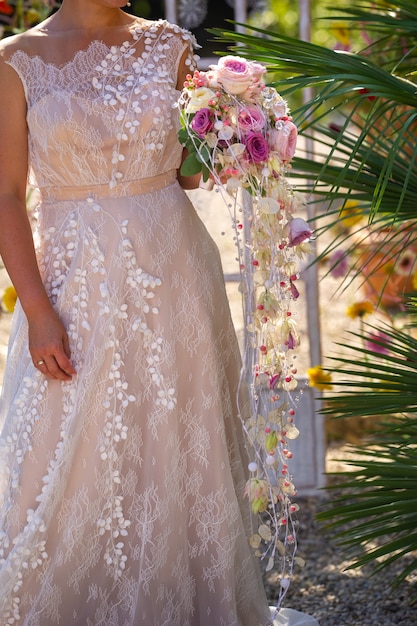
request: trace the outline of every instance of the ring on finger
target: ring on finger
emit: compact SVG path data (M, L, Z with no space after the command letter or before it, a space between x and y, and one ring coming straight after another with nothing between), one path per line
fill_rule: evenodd
M42 359L41 359L37 361L36 364L37 365L39 366L44 364L46 362Z

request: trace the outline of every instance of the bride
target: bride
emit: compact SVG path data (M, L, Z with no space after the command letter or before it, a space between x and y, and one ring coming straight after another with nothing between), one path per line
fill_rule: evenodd
M131 17L122 10L125 0L63 0L60 10L38 26L0 42L0 103L0 253L19 296L13 322L1 404L0 511L0 624L106 626L266 626L272 620L258 569L246 540L247 512L242 500L247 461L240 431L235 398L240 369L239 353L229 312L218 251L182 189L198 186L198 177L184 178L178 175L181 160L175 104L186 73L194 68L193 36L172 24ZM39 189L41 198L34 240L27 216L25 198L28 174ZM298 612L282 609L275 619L275 625L314 625L316 621Z

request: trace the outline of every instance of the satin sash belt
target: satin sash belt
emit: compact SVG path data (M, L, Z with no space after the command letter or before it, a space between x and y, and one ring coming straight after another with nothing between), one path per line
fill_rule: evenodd
M39 189L42 202L67 201L91 201L108 198L114 198L138 195L149 193L159 190L175 182L177 173L175 169L153 177L119 182L112 188L109 183L103 184L79 186L56 186L42 187Z

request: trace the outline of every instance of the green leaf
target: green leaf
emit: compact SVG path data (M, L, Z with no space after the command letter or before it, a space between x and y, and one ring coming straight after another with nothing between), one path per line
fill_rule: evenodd
M191 176L197 174L202 171L202 166L201 161L198 159L196 151L190 153L183 162L181 167L180 172L183 176Z
M197 158L198 160L206 166L211 162L211 158L212 150L204 143L202 143L199 147L197 153L196 152Z
M203 182L207 182L207 181L209 178L211 173L209 169L203 164L202 167L202 176Z
M180 143L185 146L187 143L189 139L189 135L186 129L184 128L183 128L178 131L178 138Z

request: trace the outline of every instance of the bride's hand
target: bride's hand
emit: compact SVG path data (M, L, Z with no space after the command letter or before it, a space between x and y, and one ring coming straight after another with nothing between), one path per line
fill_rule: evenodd
M38 315L29 321L29 349L35 367L48 377L53 379L65 381L70 381L76 372L70 360L71 355L67 333L64 326L59 317L53 309Z

